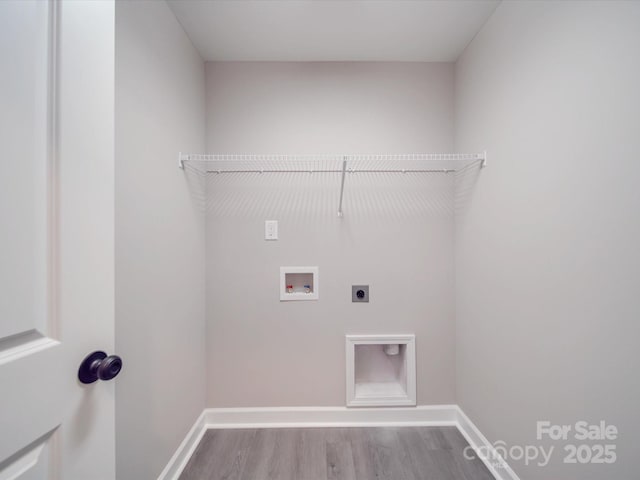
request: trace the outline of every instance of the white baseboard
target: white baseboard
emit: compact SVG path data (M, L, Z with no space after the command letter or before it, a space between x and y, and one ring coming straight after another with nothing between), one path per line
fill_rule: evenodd
M488 469L492 474L496 480L519 480L518 476L498 453L493 446L487 439L466 415L459 406L456 405L457 415L457 420L456 425L458 429Z
M358 427L403 426L456 426L475 451L481 446L485 451L496 452L488 441L457 405L428 405L413 407L357 408L335 407L276 407L254 408L212 408L204 410L160 476L157 480L177 480L207 429L272 428ZM519 480L517 476L501 458L491 461L479 455L496 480Z
M209 428L285 428L295 427L304 428L325 427L390 426L422 426L455 425L457 418L456 405L436 405L434 406L402 407L380 407L358 408L334 407L283 407L261 408L231 408L209 409L205 410L206 422Z
M206 410L201 413L196 421L158 478L158 480L177 480L184 469L188 461L193 454L197 446L208 428L205 419Z

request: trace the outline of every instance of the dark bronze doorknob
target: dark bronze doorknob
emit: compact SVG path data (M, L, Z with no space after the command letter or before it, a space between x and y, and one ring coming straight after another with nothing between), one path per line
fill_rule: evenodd
M119 374L122 368L122 361L120 357L115 355L108 356L104 351L95 351L86 357L81 364L78 373L79 381L85 384L93 383L99 379L104 381L111 380Z

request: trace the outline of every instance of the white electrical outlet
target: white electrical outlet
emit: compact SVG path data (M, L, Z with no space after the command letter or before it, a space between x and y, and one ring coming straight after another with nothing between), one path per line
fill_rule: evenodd
M266 220L265 223L265 240L277 240L278 238L278 221L276 220Z

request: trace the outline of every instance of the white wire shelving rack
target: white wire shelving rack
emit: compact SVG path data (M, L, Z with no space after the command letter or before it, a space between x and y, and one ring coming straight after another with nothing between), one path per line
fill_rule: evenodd
M222 175L227 174L272 174L283 173L322 174L326 173L341 174L338 216L342 218L345 181L348 174L366 173L397 174L436 173L449 174L461 171L473 166L484 168L487 162L486 152L465 154L425 154L345 155L225 155L189 154L179 153L178 164L182 170L186 165L202 174Z

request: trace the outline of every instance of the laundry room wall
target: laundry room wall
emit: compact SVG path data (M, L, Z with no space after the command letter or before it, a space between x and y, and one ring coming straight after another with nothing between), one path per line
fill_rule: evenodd
M205 80L204 63L165 2L129 1L116 3L115 192L116 352L122 356L124 367L116 383L116 449L117 479L156 479L204 408L205 380L204 217L193 199L183 171L178 168L177 155L181 149L204 150L205 98Z
M508 459L521 478L533 479L568 478L592 479L636 477L640 426L636 411L640 396L637 379L637 341L639 334L640 301L637 276L640 269L640 188L639 137L640 31L640 4L636 2L502 2L456 64L456 150L487 148L489 164L473 187L473 199L458 220L456 240L458 403L491 442L504 441L508 447L530 445L556 449L549 466ZM564 463L566 445L615 445L617 458L614 464ZM619 431L616 440L588 441L574 439L576 421L613 424ZM551 441L547 436L537 439L537 421L573 427L567 441Z
M345 404L345 334L390 333L416 333L418 404L455 403L453 235L453 177L445 174L353 174L346 177L344 218L337 218L340 174L278 174L209 175L208 184L207 227L207 405L213 407L286 406L339 406ZM453 145L453 64L399 63L255 63L207 62L207 153L234 154L372 154L452 152ZM279 299L279 266L319 266L320 296L318 301L282 303ZM370 304L351 303L351 284L370 284ZM279 241L264 241L264 220L279 220Z

